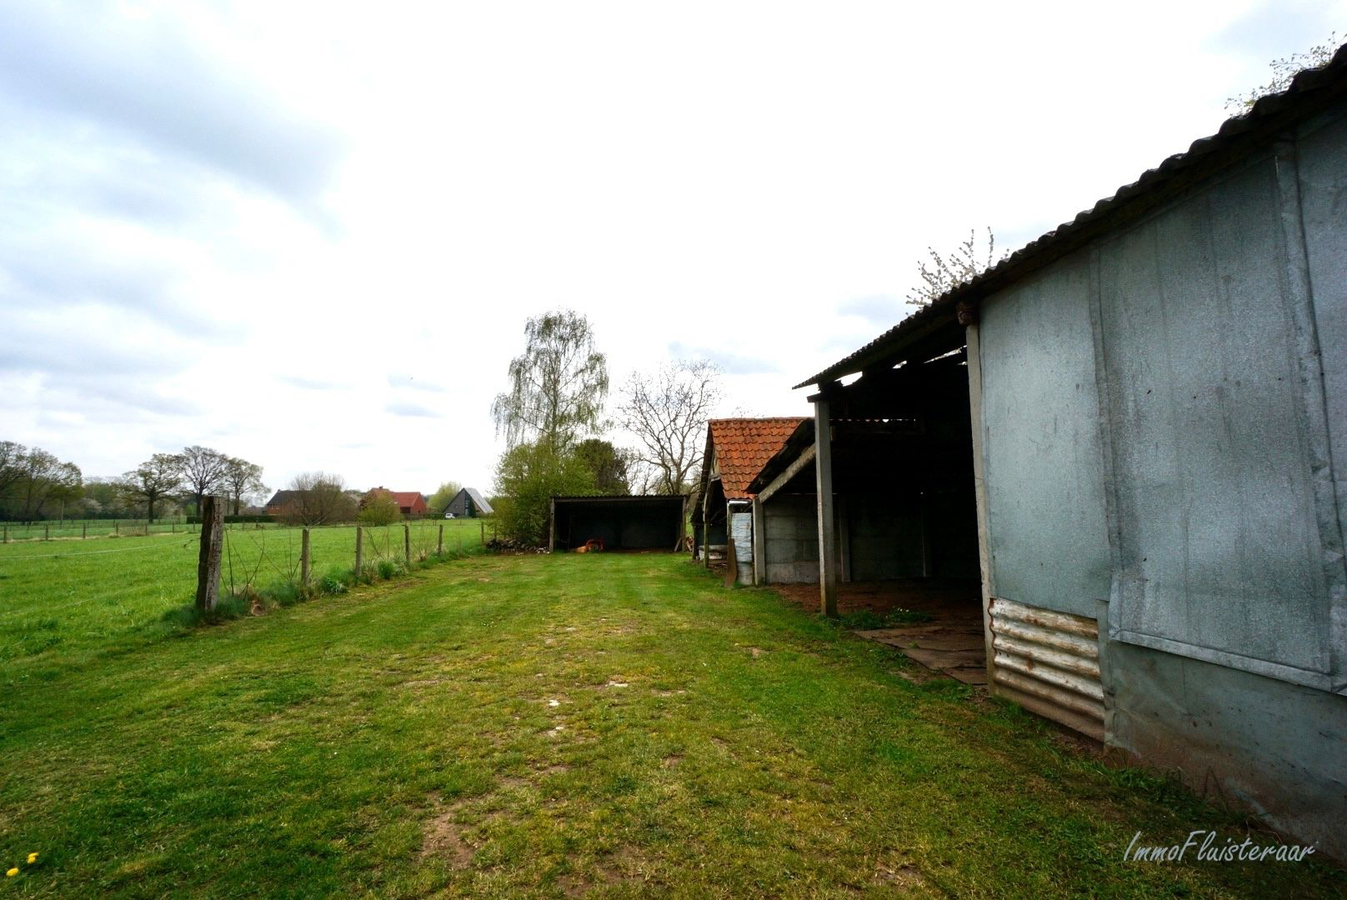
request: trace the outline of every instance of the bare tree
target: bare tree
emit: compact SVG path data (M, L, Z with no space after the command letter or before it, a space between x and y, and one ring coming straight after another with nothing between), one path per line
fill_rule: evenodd
M665 364L652 374L634 373L622 388L618 412L618 423L637 438L639 446L634 452L639 463L652 469L655 474L648 488L660 494L682 494L702 462L706 424L722 397L719 369L710 362L682 360Z
M994 234L987 227L985 258L975 229L971 229L967 240L959 244L953 253L941 254L932 247L928 247L929 259L918 262L918 273L922 283L908 293L907 302L912 305L925 306L957 287L971 280L996 262Z
M224 485L224 481L228 466L229 456L212 449L194 445L185 448L179 455L183 479L185 488L194 500L196 513L200 514L202 501L205 495L217 493Z
M223 485L228 491L232 503L233 515L237 516L240 512L242 498L246 495L264 493L267 489L261 478L263 470L261 466L239 458L229 457L226 462L226 466L222 479Z
M343 478L339 476L321 472L307 472L296 475L289 488L295 492L295 497L287 505L283 517L292 523L313 526L353 520L357 511L357 503L346 492Z
M568 450L583 430L596 430L609 386L605 357L595 349L592 330L585 316L563 309L527 320L525 331L527 340L525 352L511 361L509 368L510 390L497 396L491 409L499 433L503 433L510 448L534 440L556 456Z
M136 469L124 474L118 486L122 494L133 500L143 501L146 505L148 521L154 522L156 503L177 493L182 488L183 480L180 455L160 453L154 455Z

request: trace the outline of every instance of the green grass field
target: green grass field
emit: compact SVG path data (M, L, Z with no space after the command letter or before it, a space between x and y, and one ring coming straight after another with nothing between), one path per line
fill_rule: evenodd
M145 632L157 609L183 602L191 579L152 589L119 588L127 575L40 590L42 601L14 591L18 560L4 558L0 597L28 608L21 618L55 618L65 641L0 661L0 867L20 866L20 875L0 882L6 895L42 897L570 897L807 897L900 896L1009 897L1340 896L1347 886L1340 871L1317 864L1126 864L1120 857L1137 830L1157 844L1205 827L1239 835L1245 820L1201 802L1167 778L1109 766L1071 747L1042 722L803 613L763 589L725 589L704 571L673 555L473 556L414 571L407 577L209 627ZM146 579L159 553L184 553L164 539L147 538Z
M194 533L199 526L186 524L181 518L158 519L152 523L142 519L91 519L83 520L71 519L26 523L12 522L0 523L0 543L12 542L69 539L90 539L99 537L170 533Z
M163 533L115 538L0 544L0 662L26 672L25 660L40 669L56 670L86 652L121 648L179 631L181 618L172 615L194 601L199 535ZM250 583L264 592L298 580L302 529L270 526L262 529L241 525L226 529L222 584L224 590ZM345 573L354 568L355 526L311 528L311 569L314 578ZM480 551L481 522L461 520L411 522L413 558L425 556L438 549L439 524L445 525L445 553ZM400 525L363 529L366 563L404 559L403 531Z

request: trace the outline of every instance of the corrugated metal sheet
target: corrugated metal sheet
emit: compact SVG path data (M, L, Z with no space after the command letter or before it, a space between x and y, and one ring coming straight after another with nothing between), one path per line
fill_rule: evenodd
M730 535L735 547L735 558L737 565L737 579L740 584L753 582L753 559L752 516L751 511L735 511L729 514Z
M1104 737L1104 696L1100 676L1097 621L1089 618L1046 610L999 598L992 598L990 612L993 657L991 666L992 680L997 692L1035 712L1102 742Z

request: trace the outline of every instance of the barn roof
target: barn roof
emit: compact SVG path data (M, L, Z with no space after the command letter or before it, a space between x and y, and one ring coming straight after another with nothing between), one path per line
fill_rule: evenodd
M712 419L708 425L708 462L713 448L718 465L722 487L727 500L750 498L747 488L766 462L774 456L804 419L800 417L779 417L775 418L754 418ZM703 466L705 481L707 466Z
M494 514L494 511L490 505L475 488L463 488L460 493L466 493L480 512L489 515Z
M299 490L278 490L267 503L266 507L278 506L301 498L304 492Z
M1285 91L1260 98L1248 112L1226 120L1215 135L1196 140L1187 151L1172 156L1074 218L1033 241L964 284L955 287L858 350L795 386L822 385L868 368L891 366L903 358L930 357L962 346L963 330L956 317L956 307L963 303L973 304L1059 259L1106 232L1134 221L1200 180L1269 143L1289 124L1308 118L1347 97L1347 47L1345 43L1327 64L1298 73Z

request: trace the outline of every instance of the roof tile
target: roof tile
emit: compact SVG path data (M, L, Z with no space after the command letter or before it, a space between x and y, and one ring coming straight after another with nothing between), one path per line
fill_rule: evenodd
M718 459L722 487L727 500L751 498L746 489L762 468L784 445L786 441L804 420L800 417L781 417L777 418L754 418L714 419L709 422L710 439Z

